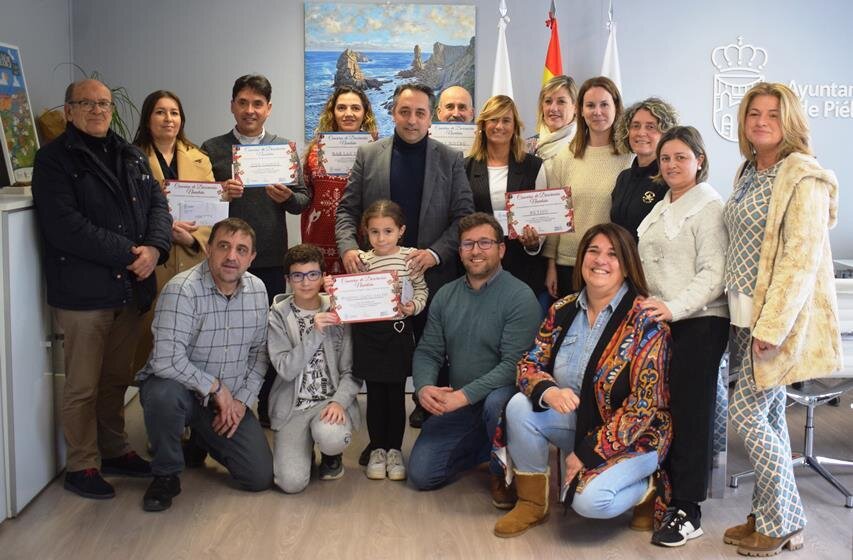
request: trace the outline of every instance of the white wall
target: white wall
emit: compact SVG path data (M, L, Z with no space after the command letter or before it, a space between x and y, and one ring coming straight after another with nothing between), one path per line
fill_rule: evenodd
M71 70L68 65L55 68L58 64L73 61L70 18L70 0L3 0L2 11L0 11L0 42L19 47L32 108L36 118L43 109L62 104L64 91L70 79Z
M234 124L227 107L234 78L249 71L267 74L273 85L273 112L267 127L300 142L303 128L303 2L295 0L147 0L72 0L74 60L88 70L97 69L109 83L124 85L139 104L148 92L165 87L181 95L188 113L188 136L198 142L227 130ZM853 4L845 0L776 0L693 2L679 0L615 1L624 96L628 103L656 94L676 104L684 123L696 126L705 136L710 157L712 182L727 196L739 157L736 144L721 139L712 127L713 75L710 53L717 46L735 41L738 35L769 52L766 78L775 81L832 82L853 84L853 37L848 28L853 18ZM516 99L531 134L549 31L544 25L550 0L507 0L511 20L507 32ZM557 0L557 7L565 71L580 81L599 73L606 39L607 1ZM853 224L843 218L853 210L853 203L844 197L845 186L853 180L853 159L846 140L853 135L853 118L812 120L813 146L823 165L835 170L842 186L841 222L832 235L837 257L853 257ZM458 0L477 5L477 106L488 98L494 62L498 0ZM31 72L30 54L23 51L28 80ZM429 0L417 3L446 4L453 1ZM32 20L26 20L30 31L38 28ZM48 34L38 32L39 41Z

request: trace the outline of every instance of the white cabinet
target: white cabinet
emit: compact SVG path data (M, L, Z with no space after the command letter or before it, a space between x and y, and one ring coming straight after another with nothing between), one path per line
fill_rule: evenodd
M51 331L49 309L45 302L39 238L34 208L7 195L0 199L0 423L3 439L0 453L2 481L0 485L0 496L5 495L5 514L0 519L18 514L56 475L60 467L57 450L58 439L54 400L54 378L51 374L49 339Z

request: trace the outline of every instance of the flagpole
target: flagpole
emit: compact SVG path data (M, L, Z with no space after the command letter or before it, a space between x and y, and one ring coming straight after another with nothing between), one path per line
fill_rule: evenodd
M608 77L615 83L620 92L622 91L621 80L621 75L616 37L616 23L614 19L613 1L610 0L609 6L607 27L609 32L602 66L601 75Z
M513 89L505 31L510 19L507 15L506 0L500 0L499 9L500 16L498 23L498 37L495 61L492 90L492 96L502 94L513 98Z

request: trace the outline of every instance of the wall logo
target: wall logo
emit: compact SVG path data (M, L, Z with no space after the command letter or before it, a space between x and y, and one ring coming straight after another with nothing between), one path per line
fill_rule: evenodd
M737 114L739 105L745 94L753 85L765 79L763 72L767 59L767 52L763 48L743 44L743 37L737 37L737 43L717 47L712 52L712 63L717 69L714 78L714 102L713 125L719 135L732 142L737 142Z

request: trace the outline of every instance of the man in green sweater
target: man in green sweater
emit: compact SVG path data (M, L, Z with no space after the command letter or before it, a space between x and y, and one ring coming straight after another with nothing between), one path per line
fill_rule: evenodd
M505 248L502 228L491 214L478 212L462 218L459 223L459 254L467 274L447 284L438 291L430 307L426 327L414 354L413 375L416 392L422 405L433 415L424 424L409 458L409 480L418 490L438 489L456 474L489 460L492 439L500 415L510 397L515 393L516 363L531 346L538 328L540 312L536 298L528 286L501 268ZM502 472L496 464L491 464L493 501L497 507L512 507L512 499L502 484ZM446 355L450 366L450 387L438 387L435 382Z

